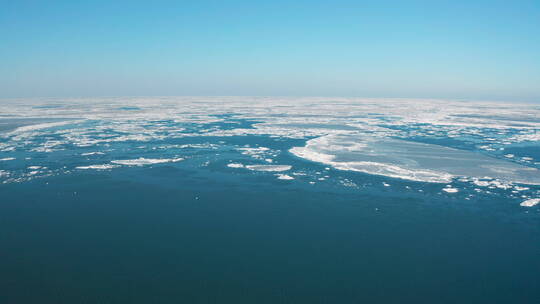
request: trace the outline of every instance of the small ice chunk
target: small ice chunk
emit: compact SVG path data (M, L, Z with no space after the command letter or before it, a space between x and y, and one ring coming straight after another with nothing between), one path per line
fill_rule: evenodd
M540 198L536 198L534 199L530 199L523 201L520 205L520 206L527 207L532 207L540 203Z
M240 163L230 163L226 165L228 166L226 167L235 168L244 168L244 165Z
M276 175L278 179L283 180L292 180L295 178L291 176L286 174L278 174Z
M448 193L456 193L460 191L456 188L448 187L444 188L442 190Z
M83 156L98 155L103 155L106 153L100 152L89 152L85 153L80 154Z
M474 184L478 186L485 187L489 186L491 184L488 181L476 180L472 182L474 183Z

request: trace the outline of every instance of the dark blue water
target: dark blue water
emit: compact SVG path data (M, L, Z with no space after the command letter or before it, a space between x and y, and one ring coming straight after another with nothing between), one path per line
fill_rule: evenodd
M0 186L0 243L1 303L362 303L407 303L536 303L540 296L538 277L540 270L540 236L538 227L505 208L488 206L504 205L502 201L476 201L482 207L473 207L448 199L435 199L404 194L397 196L378 191L338 191L331 186L312 188L279 181L265 176L254 178L243 175L227 175L211 168L203 173L174 164L149 168L131 168L105 173L81 173Z
M444 185L414 182L333 169L298 158L287 152L291 147L305 145L305 139L288 139L265 136L191 137L145 142L129 141L85 147L67 143L51 154L30 150L37 142L3 153L1 157L16 156L16 160L1 162L0 168L15 176L26 176L30 164L44 166L53 174L0 184L0 303L358 303L540 303L540 213L537 207L526 209L519 206L520 196L502 188L479 192L470 183L457 181L451 185L460 189L459 193L442 193ZM240 153L237 147L267 147L280 152L272 156L273 164L287 164L305 175L297 175L293 181L278 180L273 172L258 172L227 167L228 163L258 164L262 161ZM76 166L110 163L113 159L132 159L142 156L149 158L185 157L185 161L137 167L120 167L113 170L75 170ZM250 128L253 122L232 120L226 124L206 124L185 127L185 132L207 129ZM82 153L102 150L106 154L81 157ZM207 145L202 147L169 148L185 144ZM49 140L62 138L58 133L43 135Z

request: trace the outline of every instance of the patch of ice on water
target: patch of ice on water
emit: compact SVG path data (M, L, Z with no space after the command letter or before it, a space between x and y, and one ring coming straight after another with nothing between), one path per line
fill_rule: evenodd
M358 186L357 184L352 181L348 179L344 179L339 181L343 186L348 187L352 187L357 188Z
M526 133L518 134L516 135L511 137L510 140L517 142L522 142L527 141L536 142L540 141L540 132L539 132L536 130L529 130L530 133Z
M260 160L264 160L268 162L272 162L272 159L268 157L275 156L277 155L277 151L271 150L270 148L264 147L255 147L257 148L249 147L241 147L243 148L238 148L236 149L243 152L240 152L244 155L247 155L253 158Z
M175 145L171 146L171 147L183 149L189 149L187 148L196 149L218 149L219 147L218 145L209 143L204 143L202 144L191 144Z
M476 179L473 179L473 184L474 184L481 187L486 187L490 185L490 182L488 181Z
M481 146L480 146L477 148L482 149L488 151L495 151L497 150L487 145L483 145Z
M442 189L442 190L448 193L456 193L460 191L457 188L453 188L449 186L446 187Z
M83 156L98 155L103 155L106 153L100 152L89 152L85 153L80 154Z
M259 154L263 152L269 151L270 149L266 147L255 147L257 148L249 147L244 147L240 148L237 148L238 150L243 151L242 154L249 154L247 155L255 154Z
M499 180L494 180L490 182L490 184L489 188L493 188L506 189L504 190L512 188L512 183L504 182L503 182Z
M244 168L245 166L243 164L239 163L231 163L227 164L227 167L234 168Z
M406 179L418 181L441 183L449 182L453 177L452 175L428 170L409 170L396 166L378 162L363 161L337 162L333 161L334 157L331 155L310 151L300 147L295 147L290 150L290 152L300 157L316 162L324 163L330 165L339 170L354 171L370 174L381 175L396 178Z
M520 206L527 207L532 207L540 203L540 198L536 198L534 199L530 199L526 200L521 203L520 202Z
M119 166L107 164L101 164L103 165L98 165L80 166L76 167L76 169L85 170L93 169L96 170L106 170L116 168Z
M500 181L491 181L490 185L499 188L508 188L510 183L514 182L528 184L540 184L540 170L503 160L497 159L469 151L461 150L430 144L387 138L377 138L354 135L329 135L309 140L304 147L295 147L289 150L292 154L305 159L333 166L335 169L354 171L391 177L419 181L441 183L447 183L456 177L481 178L485 176L490 176ZM475 181L480 185L485 184L481 181Z
M278 179L283 180L294 180L294 177L291 176L286 174L278 174L276 175Z
M244 167L248 168L246 169L257 171L264 171L277 172L290 170L293 167L289 165L248 165Z
M110 162L114 164L115 164L131 166L139 166L155 164L174 162L178 162L184 160L183 158L179 158L159 159L149 159L141 157L137 159L118 160L114 160Z
M50 128L72 124L83 122L85 120L68 120L66 121L57 122L45 123L41 123L30 125L20 127L14 130L7 134L14 134L32 131Z

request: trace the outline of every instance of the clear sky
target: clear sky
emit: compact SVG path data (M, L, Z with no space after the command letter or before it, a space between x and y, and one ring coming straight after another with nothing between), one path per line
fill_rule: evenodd
M52 1L0 0L0 97L17 97L221 95L405 97L514 100L523 101L540 101L540 1L460 1L339 1L255 1Z

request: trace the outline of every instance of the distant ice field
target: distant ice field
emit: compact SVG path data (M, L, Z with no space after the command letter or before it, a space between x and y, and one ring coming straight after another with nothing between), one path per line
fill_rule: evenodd
M495 195L529 208L539 208L534 203L540 196L540 106L530 104L437 100L330 98L204 97L165 97L159 98L47 99L5 100L0 104L0 181L5 185L54 176L90 174L110 174L160 166L224 172L228 174L265 178L288 185L333 185L350 189L381 187L387 191L403 191L392 187L396 182L407 183L408 191L426 193L426 188L433 189L429 195L445 195L471 200L480 195ZM425 185L440 184L434 188Z

